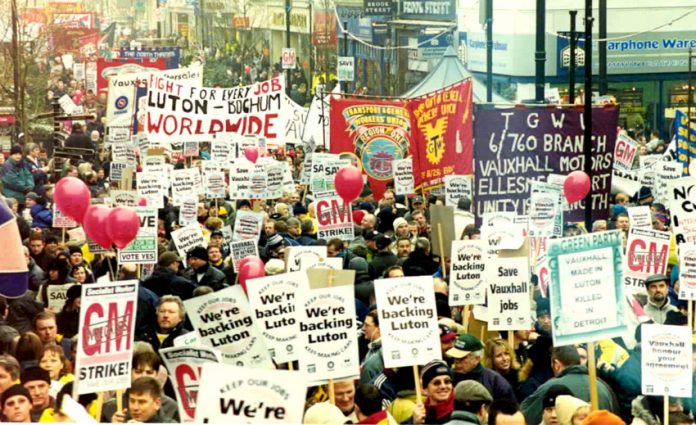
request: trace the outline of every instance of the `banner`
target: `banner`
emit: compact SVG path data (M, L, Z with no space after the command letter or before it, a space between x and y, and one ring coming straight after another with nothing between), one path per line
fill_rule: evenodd
M343 157L349 157L357 162L368 177L368 181L376 199L381 198L387 184L393 178L392 161L408 157L411 141L411 120L407 102L399 100L384 101L375 99L371 100L346 98L332 98L330 116L331 152L339 154ZM416 161L414 161L414 171L418 172ZM419 181L416 174L416 185Z
M239 263L242 259L247 257L252 256L258 257L258 246L256 240L240 240L238 241L234 241L229 244L231 259L232 257L233 268L235 273L239 273Z
M689 175L689 161L696 161L696 126L692 124L689 131L689 120L686 114L677 108L675 115L674 124L674 138L677 148L677 160L683 165L682 170L683 176Z
M563 210L562 212L563 198L562 187L552 184L532 180L530 191L529 232L530 236L535 237L541 236L546 237L556 236L560 237L563 233Z
M406 158L404 159L392 161L392 165L394 184L394 190L396 195L406 195L415 193L413 163L412 158Z
M64 306L67 299L67 292L69 288L75 285L75 283L66 283L68 284L58 285L50 284L46 286L46 292L48 304L48 309L56 314L60 313Z
M123 281L82 285L78 344L75 363L75 383L77 387L77 394L86 394L103 391L120 390L130 388L131 383L132 349L138 294L138 280Z
M180 65L180 47L158 47L156 48L141 48L137 49L121 48L117 51L117 58L124 59L156 60L162 58L166 60L166 68L169 70L176 70Z
M452 254L450 268L449 305L454 306L484 304L486 297L486 288L484 276L485 265L484 260L484 245L482 240L453 240L451 250Z
M127 246L122 250L118 250L118 260L119 264L153 264L158 262L158 240L157 236L158 214L157 208L149 207L137 207L135 208L140 220L140 229L135 239Z
M263 214L251 211L238 210L236 213L232 238L233 241L246 240L251 240L258 241L263 227L264 218Z
M549 291L554 346L571 345L608 339L623 335L627 329L624 313L624 288L621 269L622 248L621 231L617 230L549 240L550 245L547 253L551 272Z
M189 251L198 246L207 247L207 243L203 235L200 225L198 223L194 223L171 232L172 241L175 245L179 254L182 258L186 258L186 255Z
M252 369L223 364L207 363L202 368L200 389L194 423L207 423L230 424L236 423L255 424L265 424L280 423L297 424L302 423L307 382L304 375L296 371Z
M308 110L302 134L302 140L307 147L306 151L306 155L314 151L315 147L320 145L330 149L330 106L330 96L318 88Z
M285 249L286 271L289 272L293 272L302 270L301 267L302 261L315 263L327 257L327 250L326 246L290 246Z
M385 367L392 368L425 364L434 359L442 359L442 354L439 342L439 331L433 286L433 278L429 276L376 279L374 283L376 301L378 306L382 346L382 353Z
M679 246L679 299L696 300L696 244L691 244L684 243Z
M497 211L515 211L519 214L525 214L528 207L525 203L530 194L530 180L544 180L549 173L558 173L566 175L573 171L584 170L582 112L576 108L519 107L508 109L480 107L476 111L475 129L476 141L474 148L475 167L475 195L476 215L479 220L483 213ZM617 107L607 108L594 108L592 112L593 134L591 207L593 212L593 220L608 218L613 156L619 112ZM574 204L565 219L576 222L584 220L584 200Z
M201 373L202 369L205 364L211 364L220 363L220 355L217 351L206 347L184 346L160 349L159 353L169 374L176 396L179 413L181 419L183 423L194 421L198 395L200 391Z
M688 243L696 243L696 203L693 196L692 191L696 181L695 177L688 177L670 181L669 185L667 206L670 212L672 229L677 244Z
M184 301L187 314L194 328L199 334L204 345L220 350L223 362L240 366L247 366L255 368L272 368L272 363L267 351L261 334L254 323L248 301L241 286L236 285L213 293L189 299Z
M302 138L309 109L295 103L289 96L284 96L286 104L286 108L289 112L286 124L284 138L280 138L270 144L273 147L285 147L285 144L300 145L303 143Z
M472 118L473 109L472 90L472 80L468 79L450 87L434 92L420 98L412 99L409 103L412 133L410 153L414 156L414 173L416 186L427 191L444 185L444 176L452 174L464 175L473 173Z
M641 393L645 395L679 397L691 399L693 381L692 336L690 327L650 324L643 324L641 328Z
M109 78L108 83L108 98L106 112L106 120L109 129L108 133L116 132L118 134L126 133L129 137L131 133L132 121L135 110L135 94L137 82L134 74L126 74L124 75L114 75Z
M645 279L650 276L656 274L665 274L667 269L667 263L669 255L670 237L670 233L651 229L637 228L629 228L626 246L626 252L624 266L624 283L628 292L635 293L646 293Z
M328 197L316 197L315 204L318 226L317 239L329 240L333 238L338 238L345 241L352 241L355 237L352 216L351 206L338 196L333 195Z
M261 331L270 354L276 364L291 362L299 359L299 346L300 342L299 333L299 313L296 308L300 293L310 290L306 272L294 272L254 279L247 281L249 301L256 321Z
M300 344L301 350L299 359L300 369L306 373L312 385L324 383L331 379L351 378L359 375L358 348L354 291L352 284L313 289L302 293L298 305L300 309ZM339 272L326 269L312 269L324 271L328 274ZM317 283L310 278L312 286Z
M472 200L473 191L472 188L472 175L444 175L445 199L445 205L457 208L460 199L464 198Z
M613 165L615 170L626 171L630 171L633 167L633 163L638 150L638 143L623 133L618 133L614 151L614 163Z
M199 141L201 137L221 133L229 133L261 135L271 143L278 143L284 136L286 120L284 116L284 78L277 77L272 79L247 86L228 88L209 88L185 85L174 82L168 82L148 87L147 132L151 141Z

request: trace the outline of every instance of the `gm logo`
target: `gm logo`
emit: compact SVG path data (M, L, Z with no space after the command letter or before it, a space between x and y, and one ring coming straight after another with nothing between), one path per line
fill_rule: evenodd
M119 96L115 101L115 106L117 110L121 110L125 109L128 105L129 102L127 97L125 96Z

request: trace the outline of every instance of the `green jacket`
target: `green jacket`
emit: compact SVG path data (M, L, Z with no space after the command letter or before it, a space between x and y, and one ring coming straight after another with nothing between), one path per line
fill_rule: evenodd
M570 389L576 397L588 402L590 401L589 378L588 371L585 366L575 365L566 368L556 377L549 380L543 384L531 395L525 399L521 405L521 409L525 416L528 424L536 424L541 423L543 412L543 398L550 387L554 385L564 385ZM608 410L613 413L618 414L619 410L618 405L614 402L615 398L611 389L604 383L598 380L597 384L599 401L599 408Z
M25 194L34 189L34 180L30 171L24 167L24 161L16 161L9 157L3 167L2 177L3 189L3 194L7 197L11 197L17 200L19 204L24 204L25 200Z

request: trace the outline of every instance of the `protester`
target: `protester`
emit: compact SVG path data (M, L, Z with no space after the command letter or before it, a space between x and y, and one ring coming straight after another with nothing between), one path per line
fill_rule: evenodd
M488 425L527 425L525 418L517 403L512 400L506 399L498 399L493 402L489 408L488 417Z
M36 423L40 421L45 410L52 407L55 401L50 394L50 390L51 380L49 372L39 367L30 367L23 371L20 377L21 384L28 390L31 397L32 406L31 411L31 421Z
M25 423L36 422L32 417L31 413L32 409L32 402L30 393L22 384L15 384L5 390L0 397L0 403L2 406L2 412L3 416L7 422L16 423Z
M174 421L163 416L161 411L162 399L162 391L160 385L157 380L151 377L144 376L136 379L132 382L128 397L128 407L116 413L112 416L112 422L117 423L133 422L150 423L174 423Z
M488 408L493 401L493 398L485 387L476 381L466 380L458 383L454 389L454 410L451 415L448 425L481 425L485 423L488 415Z
M434 360L423 367L420 376L423 394L426 398L425 402L416 404L413 411L412 423L417 424L441 424L446 423L450 420L450 416L454 409L454 398L452 372L450 368L442 361Z

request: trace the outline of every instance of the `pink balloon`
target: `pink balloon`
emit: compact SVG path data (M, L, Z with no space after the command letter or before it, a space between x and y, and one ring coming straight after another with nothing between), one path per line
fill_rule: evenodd
M262 260L258 257L253 256L251 257L247 257L240 261L238 277L239 277L239 282L243 289L246 294L247 292L247 280L252 279L263 277L265 276L265 266Z
M139 217L135 211L126 207L116 207L110 212L106 225L107 233L118 249L123 249L131 242L135 239L140 228L140 221Z
M112 210L108 207L104 205L91 205L87 210L82 223L86 233L92 240L105 249L111 249L112 241L107 232L107 226L108 218Z
M54 200L57 208L65 215L81 223L88 208L90 207L91 197L89 189L83 181L74 177L64 177L57 182L54 192Z
M584 199L590 191L591 185L589 176L583 171L574 171L569 174L564 181L563 188L565 198L570 204Z
M244 156L251 162L255 164L257 160L259 155L258 148L254 147L246 147L244 150Z
M357 210L352 211L352 215L353 221L356 224L360 224L363 218L367 212L364 210L359 209Z
M336 191L345 202L349 203L356 199L359 196L363 189L363 181L361 173L359 169L351 165L349 165L339 169L335 176L334 181Z
M140 197L138 201L138 206L147 206L147 199L143 197Z

